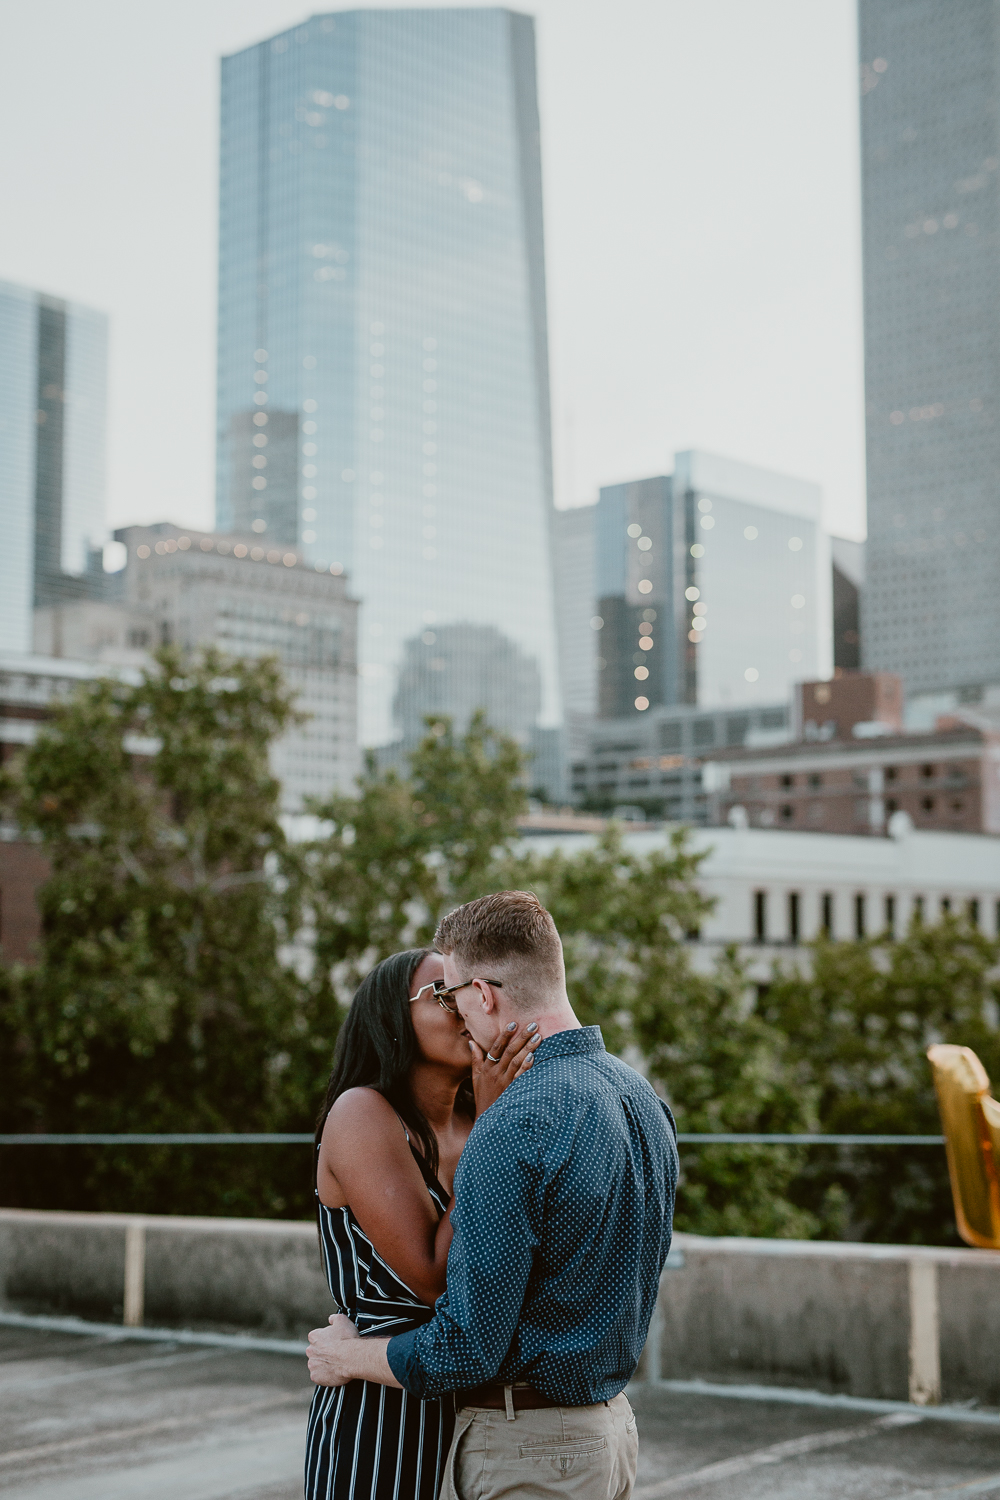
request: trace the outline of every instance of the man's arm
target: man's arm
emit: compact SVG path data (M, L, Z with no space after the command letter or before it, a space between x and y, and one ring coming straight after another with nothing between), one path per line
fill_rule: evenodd
M447 1291L438 1301L434 1319L412 1332L390 1339L385 1359L397 1380L411 1395L424 1399L494 1381L514 1341L541 1233L540 1211L544 1173L531 1125L513 1111L497 1111L477 1123L460 1161L456 1181L456 1200L452 1215L454 1237L449 1255Z
M386 1357L387 1338L361 1338L352 1322L342 1314L330 1316L328 1328L311 1331L309 1340L308 1363L311 1379L318 1385L341 1386L356 1378L400 1389L400 1383L393 1374Z

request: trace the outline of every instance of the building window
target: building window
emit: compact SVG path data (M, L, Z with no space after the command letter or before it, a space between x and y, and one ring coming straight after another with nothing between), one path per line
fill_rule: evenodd
M924 779L932 779L935 774L935 768L933 764L924 764L921 768L921 774Z
M895 934L896 906L895 895L887 894L884 898L884 927L887 934L892 938Z
M781 776L780 781L781 786L785 788L790 788L794 786L794 776L791 774L785 774Z
M781 807L781 817L783 821L790 822L794 820L795 814L795 808L790 804L786 804Z
M809 774L808 783L811 788L817 788L822 786L822 775L817 773Z
M951 912L952 904L950 897L945 896L941 898L940 905L940 910L943 916Z
M889 766L885 768L885 777L886 781L895 781L898 775L898 771L896 767Z
M932 797L924 797L921 801L921 807L924 812L929 813L933 813L935 806L935 799Z
M914 897L912 912L912 918L915 923L922 924L924 916L925 904L925 899L921 894ZM998 914L1000 914L1000 904L998 904Z
M968 922L973 927L978 928L980 919L980 906L978 898L970 898L967 903L966 909Z
M894 798L889 798L886 802L886 809L888 814L890 815L898 810L898 801Z
M823 893L821 900L821 928L824 935L828 938L832 939L834 935L834 898L832 893Z
M754 922L754 940L762 944L767 938L767 891L759 890L754 892L753 900L754 904L753 918ZM1000 922L1000 903L998 903L998 922Z
M866 928L866 898L864 893L857 893L854 898L855 938L859 940L865 938Z
M800 939L800 892L789 892L787 902L787 933L789 942L796 945Z

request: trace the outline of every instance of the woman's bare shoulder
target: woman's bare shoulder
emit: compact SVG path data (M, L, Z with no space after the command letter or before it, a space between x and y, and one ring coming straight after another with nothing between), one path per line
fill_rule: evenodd
M361 1129L375 1132L380 1136L390 1129L405 1142L405 1136L396 1112L384 1097L376 1089L366 1086L359 1086L347 1090L336 1099L329 1112L324 1127L324 1139L328 1132Z

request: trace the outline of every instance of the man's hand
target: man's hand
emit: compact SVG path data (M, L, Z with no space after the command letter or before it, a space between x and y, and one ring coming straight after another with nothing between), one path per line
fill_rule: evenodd
M472 1080L477 1118L493 1103L514 1079L531 1067L534 1053L541 1039L537 1032L536 1025L532 1022L522 1031L519 1025L512 1024L509 1030L499 1032L486 1052L472 1039L469 1044L472 1055Z
M328 1327L310 1332L307 1360L311 1379L317 1385L340 1387L355 1379L364 1379L399 1389L399 1383L392 1374L386 1358L387 1339L362 1339L353 1323L344 1314L330 1315Z

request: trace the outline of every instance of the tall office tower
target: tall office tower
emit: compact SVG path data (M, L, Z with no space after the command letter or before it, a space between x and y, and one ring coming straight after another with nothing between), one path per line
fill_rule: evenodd
M789 698L796 679L830 674L831 666L831 576L828 540L820 529L820 491L813 484L717 456L691 451L675 455L675 473L602 489L596 519L597 613L601 621L598 672L600 718L623 718L657 706L683 703L709 707L772 704Z
M834 667L850 671L859 670L861 663L860 606L865 576L865 543L845 538L830 536L832 574L833 622L833 653Z
M589 740L590 725L597 711L597 638L595 634L596 578L595 523L597 506L590 504L552 512L553 561L557 628L567 757L573 761L583 752Z
M867 578L862 604L863 665L901 674L908 697L952 689L973 702L988 684L1000 684L1000 502L997 486L1000 456L1000 13L992 0L923 0L860 0L861 109L868 510Z
M31 652L33 608L80 596L100 588L104 516L104 466L107 344L107 319L101 313L14 284L0 282L0 489L3 497L3 545L0 549L0 650Z
M343 565L361 602L361 733L364 743L387 745L418 733L422 709L465 715L487 701L495 723L544 747L561 720L550 554L551 460L539 138L532 20L503 9L348 10L320 16L223 61L222 93L217 525L299 547L315 568Z

